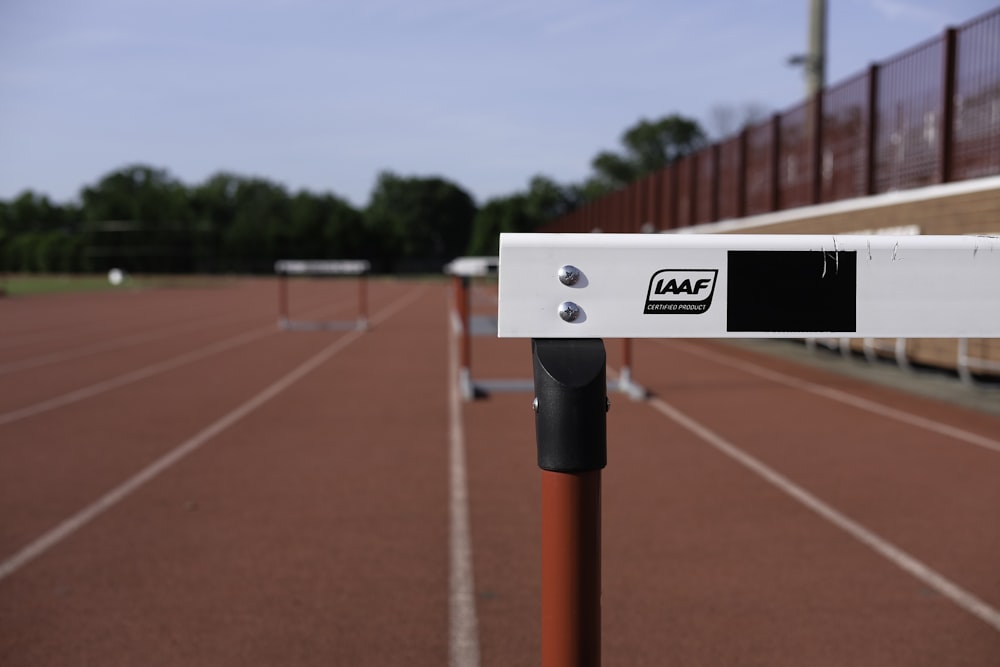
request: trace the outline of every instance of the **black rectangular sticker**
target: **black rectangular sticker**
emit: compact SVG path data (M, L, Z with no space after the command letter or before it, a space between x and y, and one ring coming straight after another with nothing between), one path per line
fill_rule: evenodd
M857 253L853 251L728 251L728 293L727 332L856 332Z

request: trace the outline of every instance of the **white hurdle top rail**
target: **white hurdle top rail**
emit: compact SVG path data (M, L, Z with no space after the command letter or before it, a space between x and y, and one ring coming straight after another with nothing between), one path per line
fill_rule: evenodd
M466 256L456 258L444 266L444 271L446 274L458 277L483 277L497 274L499 266L499 256Z
M959 236L529 234L501 234L498 335L502 337L561 338L784 338L831 337L1000 337L1000 236Z
M277 260L274 266L275 273L289 275L361 275L367 273L372 269L369 260Z

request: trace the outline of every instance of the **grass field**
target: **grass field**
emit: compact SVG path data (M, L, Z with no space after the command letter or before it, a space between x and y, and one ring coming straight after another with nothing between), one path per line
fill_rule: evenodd
M189 288L217 286L229 280L226 276L137 276L127 275L122 283L116 286L111 284L105 274L9 274L0 278L0 291L8 296L23 296L53 293L82 292L179 287Z

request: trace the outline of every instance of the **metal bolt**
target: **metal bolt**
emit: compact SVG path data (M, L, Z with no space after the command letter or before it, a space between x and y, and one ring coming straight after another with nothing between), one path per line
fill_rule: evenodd
M532 408L535 413L537 413L539 408L539 404L538 399L539 398L535 397L532 402Z
M606 396L606 412L608 412L610 411L611 403L610 398Z
M573 322L580 316L580 308L577 304L567 301L560 304L558 310L559 315L565 322Z
M561 283L568 286L575 285L579 280L581 276L581 273L579 269L571 265L565 265L558 270L558 277Z

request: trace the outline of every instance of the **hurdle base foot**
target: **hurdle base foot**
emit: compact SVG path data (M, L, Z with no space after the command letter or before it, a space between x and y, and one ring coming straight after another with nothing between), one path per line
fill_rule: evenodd
M626 367L619 372L617 380L608 382L608 391L611 392L623 393L633 400L638 401L644 400L649 397L649 392L646 388L632 380L630 369Z

